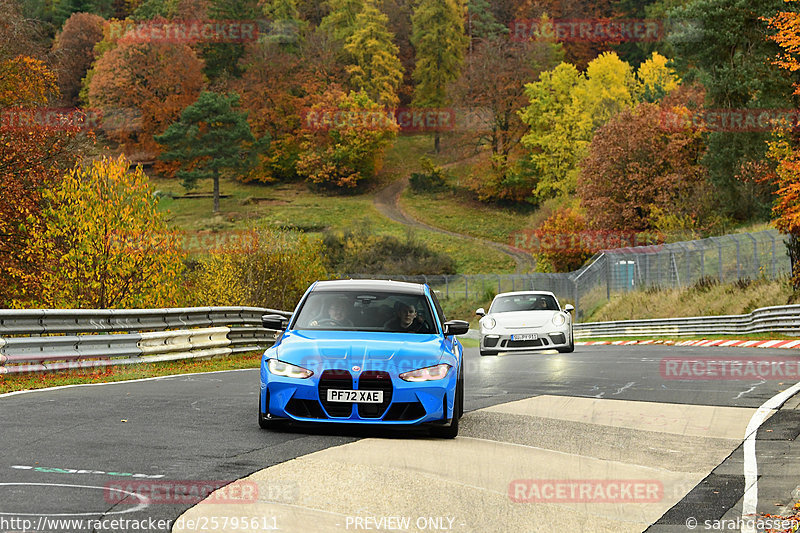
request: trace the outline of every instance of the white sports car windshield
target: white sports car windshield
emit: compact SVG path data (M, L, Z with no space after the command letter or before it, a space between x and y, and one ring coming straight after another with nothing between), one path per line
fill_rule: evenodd
M545 294L522 294L520 295L510 295L497 298L492 304L489 311L491 313L496 313L539 310L558 311L561 309L553 296Z

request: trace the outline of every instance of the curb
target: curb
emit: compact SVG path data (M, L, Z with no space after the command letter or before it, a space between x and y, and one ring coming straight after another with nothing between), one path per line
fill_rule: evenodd
M609 341L576 341L575 346L612 345L617 346L622 345L626 346L631 345L657 345L680 346L721 347L764 348L800 349L800 340L766 340L762 341L758 340L727 340L721 339L709 340L676 341L674 340L653 340Z

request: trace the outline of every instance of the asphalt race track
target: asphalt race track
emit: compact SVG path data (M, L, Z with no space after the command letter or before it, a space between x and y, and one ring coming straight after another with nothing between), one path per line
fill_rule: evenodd
M685 517L717 518L740 515L744 486L742 448L746 427L759 407L795 381L752 379L676 380L663 375L663 358L768 358L797 360L793 350L768 350L648 346L577 347L573 354L532 353L480 358L476 349L466 349L466 412L459 437L453 441L430 439L426 435L344 428L292 428L277 432L260 431L256 422L258 369L13 394L0 397L0 532L21 531L393 531L688 531ZM758 441L757 454L768 453L774 463L779 446L787 447L799 420L791 409L768 420L775 448ZM533 490L568 486L577 481L604 492L632 483L634 495L591 501L561 493L548 495ZM758 511L775 512L777 503L790 504L795 478L763 478L758 489L770 499L758 501ZM187 498L236 481L201 505ZM797 472L797 458L786 472Z

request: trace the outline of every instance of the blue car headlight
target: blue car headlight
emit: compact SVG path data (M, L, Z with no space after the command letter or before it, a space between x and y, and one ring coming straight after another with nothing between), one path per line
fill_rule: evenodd
M313 371L297 366L282 362L276 359L269 359L268 364L268 368L271 373L278 376L291 378L306 379L313 375Z
M451 367L449 364L441 364L424 368L399 374L399 377L405 381L412 382L417 382L434 381L444 379L447 375Z

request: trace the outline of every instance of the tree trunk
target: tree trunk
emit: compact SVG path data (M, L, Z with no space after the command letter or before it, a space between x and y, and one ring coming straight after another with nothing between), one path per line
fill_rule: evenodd
M215 170L213 180L214 191L213 192L214 206L213 210L216 215L219 212L220 202L220 197L219 176L219 172Z

